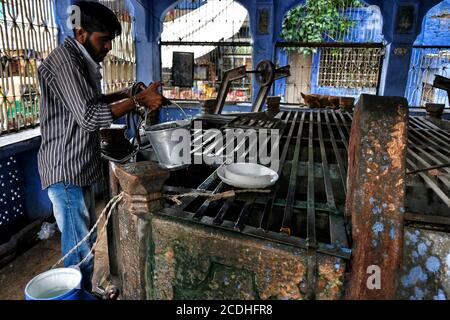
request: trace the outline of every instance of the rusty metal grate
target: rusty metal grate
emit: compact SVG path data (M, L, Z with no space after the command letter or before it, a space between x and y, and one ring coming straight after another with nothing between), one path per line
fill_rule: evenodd
M234 198L211 202L204 197L195 197L185 198L179 206L167 201L160 213L193 222L237 232L255 237L262 238L344 258L350 258L351 240L349 236L344 210L346 191L348 148L352 119L352 114L331 110L300 110L285 110L275 117L284 124L281 128L282 138L280 143L281 163L279 172L281 179L273 188L270 195L240 194ZM449 196L450 169L440 169L440 174L435 176L423 172L409 177L407 183L407 193L406 218L407 222L417 222L450 226L450 205ZM438 128L422 117L411 117L409 130L408 171L448 163L450 156L450 134ZM164 191L167 195L198 191L214 194L221 193L232 189L217 178L216 167L203 165L193 165L189 168L172 173ZM214 118L204 127L225 129L231 123L242 123L242 117L228 118L222 116ZM193 155L211 154L214 139L206 139L193 153Z
M252 236L264 238L349 259L350 253L342 204L344 204L347 166L348 128L345 124L351 121L350 116L338 111L320 110L318 111L285 111L278 114L277 120L284 122L280 144L281 161L279 170L280 180L269 195L239 194L235 198L211 202L203 197L186 197L178 207L168 202L161 213L208 225L235 231ZM218 178L216 168L193 164L190 168L173 173L165 188L167 194L190 192L194 190L217 194L231 189ZM194 152L198 155L209 154L212 149L213 139L207 140ZM218 127L227 128L226 124L221 123ZM239 122L239 117L229 123Z

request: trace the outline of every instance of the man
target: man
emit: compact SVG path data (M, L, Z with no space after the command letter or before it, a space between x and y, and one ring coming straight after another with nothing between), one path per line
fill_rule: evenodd
M38 157L39 170L43 189L47 189L57 223L62 233L62 254L64 255L85 237L96 220L93 189L93 185L102 178L99 132L100 128L109 127L113 121L142 106L152 109L160 108L163 98L157 91L159 84L153 84L149 88L133 97L128 97L127 90L107 95L101 95L101 81L100 64L111 50L113 39L121 34L121 26L115 14L105 6L95 2L80 1L76 5L80 8L81 17L79 26L75 26L73 38L67 38L64 43L52 52L39 68L39 78L41 90L40 122L42 141ZM65 267L76 265L87 256L95 240L95 235L65 259ZM88 291L92 289L93 259L92 255L80 267L83 277L83 288Z

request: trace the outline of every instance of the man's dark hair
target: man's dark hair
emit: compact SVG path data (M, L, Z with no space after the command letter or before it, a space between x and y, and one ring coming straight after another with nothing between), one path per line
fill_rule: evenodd
M79 7L81 12L81 27L85 29L88 33L97 32L104 32L109 33L112 37L116 37L120 35L122 31L121 25L117 17L114 12L107 7L97 2L82 1L78 1L74 4Z

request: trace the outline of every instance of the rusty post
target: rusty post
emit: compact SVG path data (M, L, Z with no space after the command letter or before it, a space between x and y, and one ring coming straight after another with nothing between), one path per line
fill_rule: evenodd
M119 248L116 248L116 261L118 261L119 277L120 285L122 293L122 298L134 300L139 299L146 299L146 279L145 274L149 244L151 235L150 228L150 224L152 213L159 209L161 205L161 192L164 184L170 175L169 172L153 162L139 162L122 165L117 165L112 170L124 194L124 198L118 208L116 220L118 225L117 231L114 235Z
M425 107L426 107L427 115L434 118L441 119L445 108L445 104L439 104L431 103L427 103Z
M267 102L267 108L269 115L277 115L280 111L280 107L281 97L277 96L269 96L271 97L267 97L266 104Z
M355 111L351 133L349 150L348 190L346 204L346 213L351 216L352 223L353 249L349 285L346 295L346 299L395 299L397 282L403 250L403 228L405 193L406 156L407 144L408 112L407 102L404 98L396 97L383 97L368 95L362 95Z

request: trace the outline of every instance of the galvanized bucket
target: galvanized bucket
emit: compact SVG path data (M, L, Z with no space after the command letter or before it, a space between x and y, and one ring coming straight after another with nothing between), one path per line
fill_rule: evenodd
M183 109L177 105L185 115L186 119L177 121L168 122L156 125L146 128L145 133L152 146L159 164L166 169L178 169L189 165L189 163L184 163L180 157L174 157L173 152L175 147L179 145L180 141L173 141L172 136L175 130L183 129L190 130L191 124L191 119L189 119Z

